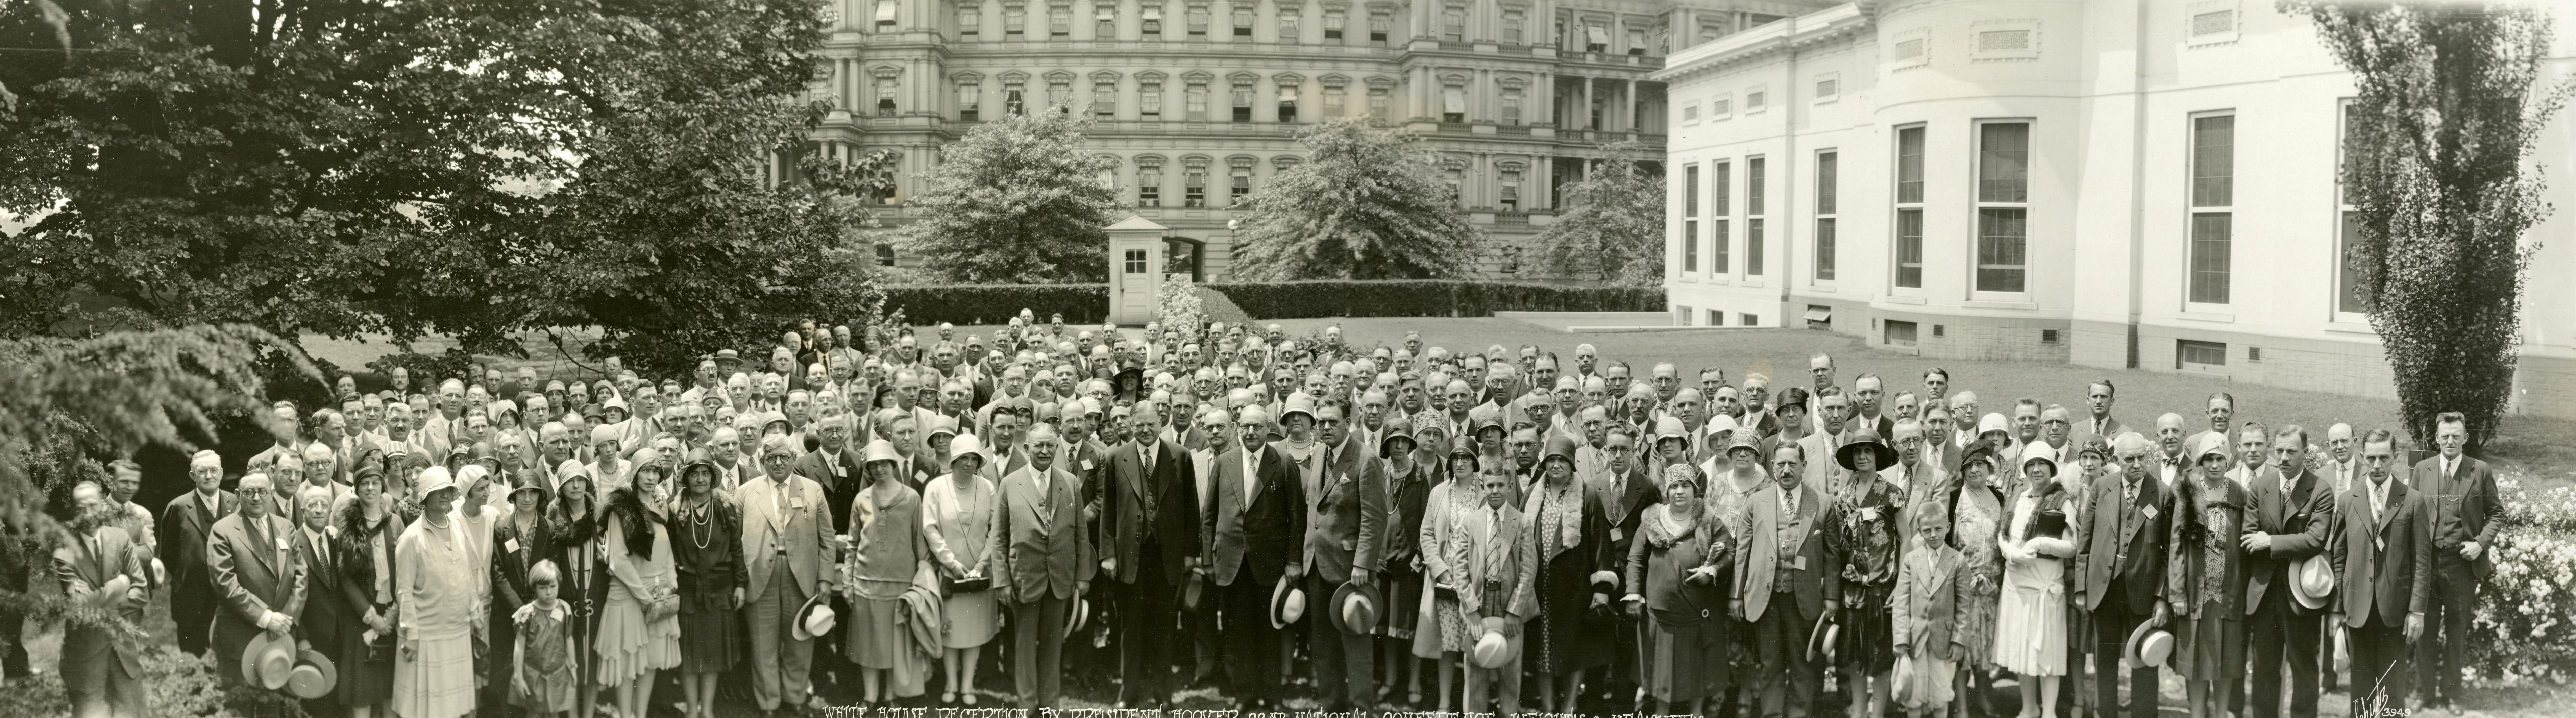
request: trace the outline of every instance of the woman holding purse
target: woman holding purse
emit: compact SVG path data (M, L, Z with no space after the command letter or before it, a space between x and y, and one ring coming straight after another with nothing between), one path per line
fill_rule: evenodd
M1622 599L1629 612L1647 620L1648 642L1638 676L1643 688L1663 706L1661 714L1677 714L1685 702L1691 715L1702 715L1706 698L1723 696L1730 675L1728 590L1732 585L1735 536L1702 501L1698 470L1684 462L1665 466L1663 484L1664 503L1642 508L1638 537L1630 544L1625 561L1625 585L1637 588Z
M601 532L603 562L610 578L595 641L601 682L612 687L617 718L645 718L657 671L677 667L681 660L675 561L665 518L649 499L663 478L659 463L638 460L632 473L633 483L610 491Z
M944 706L962 700L970 707L978 702L972 686L982 647L997 635L996 606L987 571L993 554L987 538L999 504L996 484L981 473L985 458L981 440L973 434L960 434L950 442L949 473L928 482L922 495L922 534L946 584L942 615L944 623L941 631L945 688L940 699Z

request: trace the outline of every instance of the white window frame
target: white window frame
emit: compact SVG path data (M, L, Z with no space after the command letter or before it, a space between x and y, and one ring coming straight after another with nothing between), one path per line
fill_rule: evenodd
M1929 192L1929 133L1927 123L1913 123L1892 128L1891 137L1890 193L1891 209L1889 232L1889 276L1887 284L1890 295L1921 297L1928 277L1927 253L1924 245L1929 243L1924 231L1927 220L1925 199ZM1904 178L1905 135L1908 131L1916 133L1923 186L1911 201L1907 201L1901 189ZM1904 218L1909 211L1916 216L1915 283L1912 287L1899 284L1906 264L1901 233L1904 229Z
M2024 61L2037 60L2042 46L2043 35L2040 21L2033 19L1990 19L1971 22L1968 40L1971 62ZM2026 32L2026 41L2021 48L1987 48L1988 33L2009 33Z
M1749 116L1763 113L1769 104L1766 85L1754 85L1744 90L1744 101L1743 106L1740 110L1741 114Z
M2181 31L2186 49L2234 44L2240 39L2244 21L2244 15L2239 0L2199 0L2188 5L2181 18ZM2202 16L2220 12L2228 13L2225 29L2206 33L2195 33Z
M1816 75L1811 79L1810 86L1813 95L1812 104L1819 105L1835 103L1841 97L1841 89L1838 72L1827 72Z
M1732 231L1735 205L1733 201L1733 171L1737 161L1732 158L1722 158L1709 161L1708 186L1710 211L1708 256L1709 261L1702 273L1714 283L1730 284L1739 264L1733 261L1734 238Z
M2187 312L2225 315L2232 311L2235 280L2234 266L2241 264L2233 239L2235 214L2233 210L2234 181L2237 171L2234 119L2236 115L2234 108L2188 113L2185 124L2183 155L2185 162L2183 197L2184 208L2180 272L2180 288L2183 309ZM2228 196L2224 204L2203 205L2196 186L2201 167L2199 148L2202 119L2230 117ZM2226 301L2210 302L2198 301L2195 295L2197 268L2201 258L2201 241L2198 233L2199 219L2204 215L2226 218L2228 224L2226 284L2218 290Z
M1967 247L1964 259L1967 269L1966 286L1970 300L2022 303L2030 301L2035 277L2033 255L2036 239L2030 231L2032 208L2029 198L2038 185L2029 181L2030 156L2035 154L2039 139L2036 117L2008 117L2004 118L1980 118L1969 124L1971 152L1969 199L1971 206ZM1984 238L1984 229L1981 224L1982 209L2022 209L2021 286L2020 291L1990 291L1981 289L1978 284L1979 254ZM1982 200L1981 192L1983 163L1982 131L1985 126L1996 124L2024 124L2030 127L2024 159L2025 179L2022 202L1990 202Z
M1928 28L1918 28L1888 35L1887 54L1890 72L1928 67L1936 50ZM1911 56L1905 56L1903 52L1908 43L1916 43L1912 46L1920 51Z
M2357 207L2350 203L2342 171L2343 165L2348 159L2344 148L2348 138L2350 108L2354 98L2346 97L2338 99L2335 138L2335 152L2337 163L2333 178L2334 207L2329 274L2327 279L2330 290L2327 305L2329 320L2335 324L2346 325L2358 331L2371 331L2368 313L2343 310L2343 297L2356 289L2345 281L2346 246L2357 238L2357 231L2346 224L2346 216L2357 211Z
M1734 109L1732 93L1718 93L1710 101L1708 112L1708 119L1712 122L1723 121L1732 118Z
M1770 193L1772 174L1767 155L1754 154L1743 158L1745 172L1744 209L1742 216L1742 248L1737 275L1745 286L1763 286L1767 275L1767 235L1770 228L1768 208L1776 203Z
M1681 250L1676 275L1687 279L1702 272L1700 258L1703 249L1699 225L1701 163L1686 163L1680 168L1682 177L1679 183L1682 197L1679 225L1681 229L1680 238Z
M1812 152L1810 170L1814 183L1810 196L1813 208L1811 219L1810 243L1811 285L1830 288L1838 285L1843 247L1839 241L1840 167L1838 148L1824 148ZM1834 262L1825 263L1826 238L1831 235ZM1825 171L1829 161L1834 169L1832 173ZM1833 276L1826 276L1829 270Z

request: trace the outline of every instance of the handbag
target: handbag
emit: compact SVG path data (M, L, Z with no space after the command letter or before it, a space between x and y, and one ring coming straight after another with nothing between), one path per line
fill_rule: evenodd
M960 595L985 591L991 589L991 578L978 576L969 578L959 579L943 578L948 595Z
M657 622L675 617L679 610L679 597L674 593L658 593L644 602L644 614L647 622Z

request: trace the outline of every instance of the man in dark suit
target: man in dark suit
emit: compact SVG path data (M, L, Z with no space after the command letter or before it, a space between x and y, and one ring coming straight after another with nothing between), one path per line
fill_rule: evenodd
M2116 400L2116 389L2109 379L2099 379L2088 385L2089 416L2075 428L2075 443L2082 445L2086 436L2102 436L2107 441L2128 431L2124 424L2111 416L2111 411Z
M2416 464L2410 486L2421 495L2432 542L2431 570L2435 588L2427 611L2428 634L2415 644L2419 699L2424 706L2447 705L2455 717L2464 711L2457 703L2461 684L2460 671L2466 660L2469 625L2477 603L2478 587L2493 571L2491 550L2504 513L2491 469L2484 461L2463 455L2467 431L2462 413L2445 411L2437 416L2435 441L2441 453Z
M207 545L210 530L217 521L238 511L240 502L233 493L219 488L223 475L220 456L211 451L200 451L190 459L189 475L195 489L169 501L156 525L156 542L173 588L170 604L180 649L191 655L203 654L209 646L210 628L218 601L207 565Z
M2164 581L2173 497L2157 476L2152 444L2139 434L2122 433L2112 449L2123 471L2095 479L2089 491L2091 502L2079 516L2084 543L2078 547L2075 603L2092 614L2097 702L2106 712L2118 705L2119 667L2126 639L2142 621L2161 627L2168 618ZM2159 683L2157 667L2143 666L2128 671L2131 683L2130 711L2133 718L2147 718L2155 714Z
M213 624L212 642L220 676L230 683L244 680L239 664L243 650L256 635L264 631L276 638L292 637L305 602L307 578L302 558L294 549L294 526L287 519L271 514L270 483L264 474L252 473L240 479L235 490L241 502L236 513L217 520L208 533L207 569L221 604Z
M335 503L333 485L308 483L299 490L292 521L294 528L292 542L295 553L307 568L307 600L295 621L301 642L329 655L344 641L340 626L358 622L340 618L349 606L343 599L342 575L338 569L341 558L332 549L329 527ZM344 712L332 695L308 702L308 712L316 716L326 716ZM507 672L499 671L503 675L505 693ZM507 610L498 612L505 617Z
M2319 555L2329 537L2327 531L2335 500L2333 490L2306 467L2307 431L2296 425L2288 425L2276 432L2271 443L2273 466L2253 482L2254 514L2249 518L2254 528L2240 539L2247 553L2249 579L2246 597L2249 657L2252 663L2250 709L2254 718L2276 718L2280 713L2282 664L2288 663L2291 715L2295 718L2313 718L2316 714L2320 627L2316 611L2299 604L2290 593L2295 569L2303 560Z
M1841 513L1817 488L1804 483L1806 452L1799 444L1789 441L1772 450L1775 485L1760 490L1751 497L1752 536L1738 561L1736 603L1741 606L1742 620L1753 624L1755 651L1761 672L1756 684L1762 685L1761 714L1767 718L1803 718L1821 686L1821 667L1807 660L1806 645L1819 617L1839 613L1841 581L1825 572L1843 564L1840 550L1826 539L1826 528L1841 525Z
M1371 452L1345 442L1335 451L1345 425L1339 406L1310 407L1312 400L1302 395L1291 396L1283 421L1290 438L1273 449L1283 455L1295 456L1294 444L1316 435L1316 425L1322 424L1319 451L1311 467L1302 458L1294 465L1312 508L1303 545L1304 559L1311 569L1303 583L1311 605L1330 608L1329 599L1344 582L1367 585L1381 565L1388 522L1387 478L1383 473L1364 471L1358 460L1344 461L1341 456L1359 457ZM1374 704L1374 665L1371 636L1342 633L1327 620L1309 623L1308 638L1318 692L1327 712L1365 710Z
M75 486L72 495L80 513L69 525L70 535L52 554L51 572L60 583L64 599L72 605L108 610L139 626L144 624L143 607L148 603L143 553L121 529L108 525L118 511L100 485L85 481ZM146 695L139 663L140 649L121 647L107 628L67 622L61 646L59 670L72 715L140 718L145 715Z
M1608 430L1601 448L1607 465L1592 480L1597 482L1587 493L1599 506L1598 515L1603 524L1585 532L1608 538L1599 547L1595 565L1625 567L1630 545L1638 534L1646 508L1662 502L1657 486L1633 451L1638 441L1622 427ZM1608 639L1617 646L1609 674L1601 684L1605 691L1621 685L1638 686L1643 670L1650 667L1640 652L1640 645L1648 645L1642 622L1622 612L1608 621L1617 626ZM1643 586L1624 586L1614 590L1613 595L1644 594ZM1614 569L1611 573L1624 577L1627 571ZM1711 444L1720 440L1712 434L1708 438Z
M2385 429L2371 431L2362 443L2361 462L2365 468L2364 478L2340 496L2330 521L2329 560L2335 569L2337 594L2329 599L2330 624L2344 633L2351 660L2353 716L2371 715L2374 698L2384 697L2388 707L2405 706L2412 677L2397 669L2410 643L2418 640L2427 625L2426 614L2433 592L2432 539L2425 513L2432 503L2424 501L2402 481L2394 479L2393 437Z
M1226 669L1234 685L1227 692L1243 707L1276 707L1282 670L1279 664L1282 632L1269 626L1271 588L1284 578L1293 581L1304 574L1301 553L1307 522L1307 506L1300 482L1288 463L1263 440L1269 425L1268 411L1258 405L1247 405L1235 419L1240 445L1216 458L1214 488L1218 496L1214 511L1201 518L1201 530L1208 535L1206 562L1217 585L1222 587Z
M1086 591L1097 570L1094 545L1082 521L1081 487L1074 475L1053 464L1063 447L1052 425L1040 424L1028 431L1030 465L1005 477L998 490L1000 505L988 545L1000 552L995 562L994 589L1010 603L1014 619L1013 672L1022 710L1055 709L1062 673L1061 658L1071 601Z
M1175 624L1174 593L1198 564L1200 514L1195 470L1189 454L1148 430L1136 432L1111 453L1102 491L1108 508L1101 524L1103 567L1116 582L1123 675L1120 705L1141 708L1168 707L1172 703L1171 646ZM1140 426L1153 426L1161 417L1152 403L1140 403L1130 419Z

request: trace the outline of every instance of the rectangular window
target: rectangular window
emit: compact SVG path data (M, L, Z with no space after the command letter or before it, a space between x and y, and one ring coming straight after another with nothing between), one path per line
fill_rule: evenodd
M1835 281L1837 274L1837 217L1838 191L1837 187L1838 151L1824 151L1817 154L1815 172L1816 177L1814 246L1815 280L1820 281Z
M1585 24L1586 40L1585 48L1587 52L1598 53L1603 53L1608 51L1609 36L1607 27L1599 24Z
M1345 116L1347 99L1345 87L1328 87L1323 90L1322 101L1322 110L1325 117L1336 118Z
M1346 11L1337 10L1327 10L1324 16L1324 38L1328 40L1336 40L1343 39L1346 20Z
M1913 321L1886 320L1882 322L1883 334L1882 343L1886 345L1908 347L1916 346L1918 325Z
M1105 3L1096 6L1095 15L1095 39L1104 41L1116 39L1118 35L1116 27L1116 11L1114 7Z
M1194 38L1203 38L1207 36L1211 18L1209 9L1203 5L1192 5L1186 10L1187 32L1188 36Z
M1144 274L1147 270L1147 250L1137 249L1131 249L1123 251L1122 271L1126 274Z
M1138 195L1138 204L1142 207L1160 207L1160 200L1162 177L1159 167L1140 168L1138 179L1139 186Z
M879 32L891 31L896 24L896 17L899 5L896 0L877 0L875 7L874 24Z
M1898 287L1920 289L1923 285L1923 210L1919 208L1898 209L1896 217L1895 270L1894 284Z
M1379 119L1386 119L1389 115L1390 90L1383 88L1370 88L1368 92L1368 110L1371 117Z
M1369 40L1374 44L1382 47L1386 44L1391 25L1391 16L1388 12L1372 11L1369 22L1370 34Z
M1442 19L1442 36L1445 41L1454 42L1460 42L1464 40L1466 24L1466 7L1459 5L1449 5L1444 8Z
M963 122L972 122L979 121L979 114L981 91L980 84L972 83L963 83L958 86L959 120Z
M1746 246L1744 272L1747 276L1762 276L1765 271L1764 259L1766 234L1765 197L1767 158L1756 157L1747 159L1747 210L1745 226Z
M1759 315L1750 313L1738 313L1738 323L1743 326L1757 326L1759 323Z
M1069 39L1072 22L1072 11L1069 5L1056 5L1049 8L1049 33L1051 38L1062 39Z
M1519 169L1505 169L1499 173L1500 177L1501 205L1504 211L1518 211L1519 192L1523 174Z
M2361 241L2360 215L2353 203L2353 190L2344 183L2343 172L2348 154L2346 144L2352 140L2348 100L2338 106L2340 134L2338 138L2336 185L2338 217L2337 240L2332 260L2335 266L2334 309L2340 313L2360 314L2368 311L2368 295L2362 284L2362 273L2354 268L2352 248Z
M1519 10L1508 10L1503 13L1502 26L1502 42L1513 44L1519 44L1523 42L1524 27L1526 22L1525 13Z
M1186 86L1185 95L1185 118L1190 121L1205 121L1207 117L1209 94L1206 84L1193 82Z
M1204 168L1193 167L1188 169L1185 179L1185 206L1189 208L1202 208L1206 206L1206 191L1207 177Z
M1626 31L1626 55L1644 55L1647 48L1647 38L1644 29L1631 28Z
M1923 214L1926 128L1920 125L1897 129L1896 164L1894 261L1894 287L1920 289L1923 285Z
M2176 349L2176 369L2211 367L2224 367L2227 361L2227 345L2223 343L2189 340L2177 340Z
M1159 40L1162 34L1162 8L1158 5L1147 5L1141 7L1140 16L1140 33L1143 38L1149 40Z
M1255 14L1251 7L1247 5L1237 7L1230 12L1232 23L1232 34L1236 37L1248 38L1252 37Z
M1048 109L1056 111L1061 114L1070 112L1073 104L1070 83L1066 82L1050 82L1047 92Z
M896 78L888 77L875 78L874 87L876 115L882 117L891 117L896 115L896 98L898 90Z
M1237 84L1232 86L1231 96L1232 122L1251 122L1252 118L1253 86L1248 84Z
M1760 112L1766 106L1767 98L1767 92L1762 90L1747 91L1745 107L1748 113Z
M1694 219L1685 219L1682 224L1684 230L1682 234L1682 261L1681 271L1687 273L1696 273L1698 269L1698 262L1701 249L1698 234L1699 221Z
M2231 293L2233 161L2233 115L2212 115L2193 118L2191 190L2191 239L2188 302L2227 305Z
M1159 120L1162 113L1162 86L1158 83L1147 83L1140 85L1140 116L1147 121Z
M1522 124L1523 102L1523 91L1519 88L1504 88L1501 93L1502 114L1501 121L1503 125L1516 126Z
M1700 200L1698 192L1699 188L1699 165L1693 164L1684 166L1684 186L1683 217L1688 218L1696 218L1699 212Z
M1025 109L1023 87L1017 83L1005 84L1005 108L1007 114L1016 116L1024 114Z
M2025 293L2027 264L2028 178L2027 164L2031 124L2025 122L1990 122L1977 125L1977 241L1974 292Z
M1277 121L1285 123L1298 122L1298 103L1300 92L1300 87L1284 85L1278 88Z
M1096 82L1091 100L1091 109L1096 118L1104 120L1114 119L1116 111L1116 98L1117 92L1115 82Z
M1682 121L1687 124L1696 122L1699 118L1700 114L1700 109L1696 103L1685 105L1681 108L1682 116Z
M1446 85L1442 91L1442 99L1443 105L1442 122L1461 123L1466 121L1466 102L1465 87L1457 85Z
M1006 6L1004 11L1005 31L1006 40L1019 40L1024 38L1026 15L1025 8L1018 6Z
M1726 326L1726 313L1718 310L1707 310L1706 315L1708 326Z
M1720 161L1710 164L1711 177L1709 199L1712 212L1712 247L1710 271L1716 274L1730 273L1732 239L1730 218L1732 214L1731 176L1732 162Z
M1445 180L1452 207L1463 207L1463 169L1449 169L1444 171Z
M1248 167L1236 167L1231 170L1231 179L1229 206L1239 205L1251 195L1253 187L1252 169Z
M1700 167L1694 164L1683 167L1683 197L1682 210L1684 232L1682 237L1683 251L1682 272L1697 272L1700 245L1697 219L1699 211Z
M1301 13L1296 10L1284 10L1277 14L1277 22L1276 41L1283 43L1297 43L1302 41L1301 24Z
M1709 271L1713 274L1726 274L1730 272L1732 238L1730 221L1722 216L1711 221L1712 234L1710 243L1712 251Z
M957 16L957 22L960 36L964 38L972 38L980 36L981 14L980 8L970 7L959 9Z

